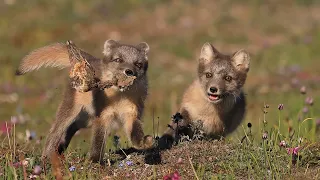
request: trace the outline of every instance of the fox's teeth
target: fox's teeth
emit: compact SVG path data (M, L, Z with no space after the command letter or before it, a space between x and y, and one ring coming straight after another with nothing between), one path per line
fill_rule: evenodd
M219 95L209 94L208 93L208 98L213 101L219 100L220 98L220 96Z
M124 92L125 88L123 87L119 87L120 92Z

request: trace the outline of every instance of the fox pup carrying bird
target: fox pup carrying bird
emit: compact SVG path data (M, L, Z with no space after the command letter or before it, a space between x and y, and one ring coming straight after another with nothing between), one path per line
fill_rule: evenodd
M101 162L104 154L106 138L114 131L118 130L121 127L123 127L129 139L135 148L140 149L146 149L153 146L153 139L150 135L145 136L140 119L143 113L145 100L147 96L148 88L147 72L148 66L148 57L149 47L147 43L143 42L136 45L126 45L113 40L108 40L104 43L103 56L102 60L80 50L80 54L94 70L94 78L98 78L99 88L84 88L82 93L72 86L73 79L68 77L63 99L59 106L56 114L56 118L47 137L42 156L43 158L48 157L57 152L60 154L67 148L74 134L81 128L92 127L92 144L90 154L91 160L95 162ZM72 67L69 57L68 47L62 43L56 43L35 50L24 57L16 73L17 75L21 75L31 71L36 70L42 67L56 67L62 69ZM121 80L114 85L109 86L116 76ZM125 78L132 79L130 83L125 82Z
M236 129L243 119L246 111L246 103L244 94L242 88L245 83L250 64L250 55L244 50L240 50L230 55L222 54L209 43L205 43L202 47L198 63L198 68L197 70L198 76L184 93L179 111L182 119L180 122L172 122L160 139L160 148L170 148L175 138L177 128L196 124L200 122L202 127L201 128L205 135L205 137L214 138L223 137L232 132ZM193 136L193 132L189 130L185 132L186 135Z

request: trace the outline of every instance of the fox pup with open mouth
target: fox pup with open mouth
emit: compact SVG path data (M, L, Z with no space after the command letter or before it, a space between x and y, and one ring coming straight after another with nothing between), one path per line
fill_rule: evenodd
M113 86L101 89L97 88L84 92L77 91L70 83L71 79L67 77L67 83L63 99L59 106L56 114L56 118L48 134L43 152L42 157L49 157L54 153L62 154L68 146L74 134L81 128L92 127L92 143L90 157L94 162L102 162L105 148L105 143L106 139L112 132L117 130L122 127L135 148L140 149L145 149L153 146L153 140L152 136L145 136L140 119L143 113L145 100L147 96L148 88L147 72L148 66L148 57L149 47L147 43L143 42L137 45L126 45L113 40L107 40L104 45L103 53L104 57L102 59L96 58L89 54L84 52L82 54L95 71L96 76L102 84L111 80L117 74L121 74L126 77L134 77L133 83L127 88L120 86ZM17 71L16 75L21 75L40 68L44 66L57 67L61 69L71 67L67 46L62 43L56 43L51 45L40 48L32 52L23 59Z
M188 87L183 96L181 105L179 110L182 120L177 123L172 122L171 124L160 139L160 147L167 148L171 146L176 135L177 126L185 127L191 124L201 123L201 129L204 133L206 137L213 138L223 137L232 132L236 129L243 119L246 111L246 100L242 88L245 83L250 64L250 55L244 50L240 50L230 55L222 54L209 43L205 43L202 47L198 63L197 77L192 84ZM194 132L186 131L186 135L192 136Z

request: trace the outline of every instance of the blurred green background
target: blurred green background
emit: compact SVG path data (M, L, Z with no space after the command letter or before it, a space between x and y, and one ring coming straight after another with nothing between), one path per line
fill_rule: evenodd
M0 60L1 64L0 79L0 122L10 121L11 117L19 122L16 126L17 137L23 140L27 129L36 134L36 139L47 134L51 124L55 117L55 112L61 99L65 81L68 71L49 68L33 72L20 77L15 77L14 72L23 56L35 49L56 42L74 41L81 48L101 58L104 40L114 39L131 44L137 44L142 41L146 41L150 45L149 62L149 94L144 115L144 128L147 134L153 134L152 126L153 112L156 123L158 116L160 121L159 134L163 132L179 105L183 92L196 76L197 57L204 42L210 42L219 50L224 53L231 53L244 48L251 53L251 66L245 86L245 90L248 103L246 117L243 123L244 128L249 121L253 124L253 134L261 138L259 126L263 117L262 109L265 102L270 105L267 116L268 125L272 126L277 125L278 117L278 103L284 103L284 109L281 114L284 123L295 124L301 119L308 117L320 118L319 94L320 78L320 32L319 28L320 20L320 2L315 0L250 0L246 1L236 0L218 0L214 1L206 0L177 0L173 1L147 0L130 0L126 1L118 0L91 1L81 0L76 1L64 0L49 1L39 0L18 1L14 0L5 0L0 2ZM72 140L72 147L80 146L85 149L90 142L90 130L81 130L80 134ZM304 100L307 96L313 97L315 103L313 107L303 114ZM243 128L239 128L230 138L243 136ZM300 95L300 86L305 86L307 90L307 95ZM289 126L282 126L284 131Z

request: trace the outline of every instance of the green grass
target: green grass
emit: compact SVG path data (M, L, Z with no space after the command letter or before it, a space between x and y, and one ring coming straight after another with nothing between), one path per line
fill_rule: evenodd
M102 167L88 162L87 154L90 143L90 129L81 130L80 134L74 137L66 154L65 169L67 173L70 166L75 165L77 170L66 175L75 179L97 179L118 174L114 179L128 179L125 175L135 173L138 179L158 179L177 170L184 179L233 179L267 179L268 177L276 179L317 179L319 175L319 128L316 128L316 120L320 118L320 85L319 60L320 32L318 28L319 17L313 15L320 10L319 2L313 1L289 0L277 4L273 2L254 0L244 2L235 0L219 1L159 1L155 0L151 1L134 0L128 1L56 1L33 0L24 2L17 1L12 5L0 4L0 60L1 64L0 79L0 123L7 121L12 117L23 117L27 122L16 124L15 133L0 135L1 149L0 172L5 179L23 179L23 168L14 168L9 164L19 162L19 155L23 155L22 159L29 158L33 161L26 168L26 174L30 175L35 164L44 167L39 158L45 137L55 116L55 112L61 99L67 72L54 69L42 69L17 78L13 74L22 57L34 49L55 42L64 42L69 39L73 40L78 46L97 56L102 56L101 52L104 41L118 34L123 42L135 44L142 41L147 41L151 47L149 57L149 94L143 119L145 133L153 134L152 125L153 109L160 120L159 135L163 132L172 115L177 111L183 92L196 75L197 58L202 45L208 41L224 53L231 53L243 48L251 53L251 66L244 89L248 102L246 118L239 128L224 141L195 141L191 143L184 142L168 151L161 152L162 164L147 166L144 162L144 155L133 154L130 158L135 166L117 168L122 158L108 152L104 158L116 161L112 166ZM280 140L285 140L290 147L301 146L301 158L294 166L285 148L279 146ZM302 113L306 96L313 97L315 103L306 114ZM36 132L36 140L24 141L26 129ZM41 178L49 180L52 176L49 162L46 166L46 174L41 172ZM302 85L307 86L307 95L301 95L299 91ZM123 148L130 146L125 144L126 139L123 135L120 142ZM263 104L269 104L268 114L263 113ZM3 101L15 95L19 95L16 101ZM261 139L264 131L268 131L268 140ZM107 145L108 149L114 150L111 138ZM299 84L295 87L290 83L294 79L298 79ZM277 107L281 103L285 105L280 114ZM248 135L243 143L239 143L244 135ZM252 123L251 133L246 125ZM177 163L179 156L183 159L181 163ZM296 72L292 71L296 66L300 69ZM280 119L280 135L277 133ZM299 145L299 138L304 138L303 142ZM267 124L262 123L265 117Z

